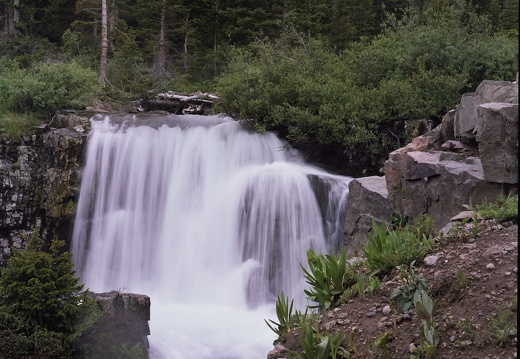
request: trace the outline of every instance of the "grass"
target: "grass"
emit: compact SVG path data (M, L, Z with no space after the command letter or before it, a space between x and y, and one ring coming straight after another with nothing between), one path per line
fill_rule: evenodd
M488 202L486 201L481 204L476 206L476 210L483 218L488 219L496 219L501 222L510 220L518 217L518 195L510 195L506 196L502 195L498 197L497 202Z
M9 138L14 139L20 138L24 134L33 134L33 129L32 127L40 124L39 120L32 114L22 114L11 112L4 112L0 111L0 139L5 139Z

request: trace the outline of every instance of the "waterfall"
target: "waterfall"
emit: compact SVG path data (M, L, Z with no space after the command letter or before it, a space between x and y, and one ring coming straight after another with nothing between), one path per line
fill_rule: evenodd
M271 348L275 336L265 324L263 319L275 319L274 303L281 290L302 309L306 304L304 292L305 284L299 263L306 265L306 250L311 249L318 253L329 253L337 249L343 226L343 214L349 178L332 175L305 163L297 152L271 133L259 134L248 131L233 119L218 116L134 115L98 115L92 119L72 241L73 256L76 268L87 288L95 292L115 290L146 294L151 297L150 358L188 359L261 359Z

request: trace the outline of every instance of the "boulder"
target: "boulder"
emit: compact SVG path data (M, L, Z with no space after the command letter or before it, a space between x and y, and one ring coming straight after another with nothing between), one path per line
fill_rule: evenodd
M477 107L478 101L477 103L478 96L474 93L470 93L462 95L461 102L457 108L455 117L455 121L454 134L456 138L466 139L470 138L474 138L473 129L475 128L476 124Z
M517 83L494 81L483 81L475 93L463 95L459 106L445 114L440 125L429 132L413 139L409 144L391 153L384 165L385 177L366 177L353 180L350 184L343 239L349 255L361 249L366 243L372 220L381 221L389 219L390 215L397 214L412 218L425 214L430 215L434 221L434 230L440 230L454 216L462 211L465 205L476 205L486 201L495 201L499 195L515 192L518 181L518 110ZM386 191L380 187L386 185Z
M456 214L460 212L466 205L476 205L481 203L485 200L494 201L503 191L501 184L490 182L484 180L484 173L480 159L476 157L467 157L461 154L432 150L428 152L412 152L404 153L397 151L390 154L389 160L385 162L385 174L388 191L388 200L392 209L396 213L413 218L423 214L429 214L434 221L434 229L439 230Z
M457 107L454 122L454 136L464 142L472 141L475 137L474 130L476 128L478 120L478 105L492 102L509 103L518 103L518 84L513 82L503 81L494 81L484 80L477 88L475 93L469 93L462 95L461 102Z
M388 193L386 185L385 177L373 176L353 179L349 184L348 204L345 217L344 232L344 242L348 258L360 253L363 247L367 244L368 238L368 234L372 227L372 221L379 223L388 219L392 214L392 210L387 200Z
M150 332L149 326L151 301L149 296L139 294L123 293L116 291L102 293L97 293L89 292L89 296L95 300L102 312L101 316L97 320L92 327L87 330L79 339L82 348L89 357L105 357L124 356L127 352L133 358L148 358L148 351L149 347L148 336Z
M476 89L475 93L477 97L477 103L481 104L486 103L495 102L510 103L514 103L518 104L518 83L516 82L503 81L483 80Z
M467 205L477 205L485 201L495 201L499 195L515 192L518 181L518 100L516 83L497 81L483 81L474 94L465 94L456 110L447 113L438 127L426 134L415 138L410 144L391 153L384 167L388 191L388 201L393 211L403 216L414 217L424 214L430 214L435 222L435 229L439 230ZM454 141L458 137L461 141Z
M514 184L518 183L518 104L492 102L478 106L477 117L477 125L475 131L481 160L484 172L484 177L485 181Z

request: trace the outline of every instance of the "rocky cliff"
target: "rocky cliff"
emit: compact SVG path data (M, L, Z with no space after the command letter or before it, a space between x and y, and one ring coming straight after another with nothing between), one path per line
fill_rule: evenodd
M430 215L435 223L435 229L439 230L447 224L453 216L464 210L464 205L476 205L486 201L495 201L498 196L517 192L518 182L518 88L517 82L487 81L481 83L474 93L463 95L459 106L445 115L441 124L430 132L416 138L409 144L391 153L384 167L385 176L360 178L350 182L348 204L344 230L344 241L350 254L360 250L366 242L372 220L383 221L396 214L411 218L424 214Z
M49 126L42 126L35 135L25 135L20 139L0 140L0 266L5 265L12 247L19 248L24 247L24 242L35 229L39 231L40 237L47 242L55 237L66 239L75 208L75 200L80 184L80 172L89 123L88 117L63 114L56 116Z

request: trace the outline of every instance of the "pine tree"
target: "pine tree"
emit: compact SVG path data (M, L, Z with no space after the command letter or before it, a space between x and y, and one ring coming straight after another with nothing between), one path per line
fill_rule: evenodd
M20 251L15 250L6 267L0 271L0 337L16 337L18 341L25 344L21 348L15 343L0 345L0 357L14 357L24 352L47 355L53 357L59 357L71 355L74 338L79 335L78 326L92 308L92 300L88 299L86 293L75 274L70 252L63 252L64 241L54 240L51 245L49 251L42 250L43 242L35 233L25 249Z

